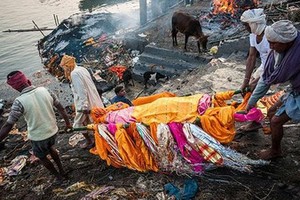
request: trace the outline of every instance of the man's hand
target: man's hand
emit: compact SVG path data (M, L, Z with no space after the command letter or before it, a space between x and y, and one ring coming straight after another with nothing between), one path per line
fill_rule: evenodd
M245 111L247 113L254 107L256 106L250 105L248 104Z
M81 112L85 114L90 114L90 110L82 110Z
M66 126L64 130L66 133L69 133L73 131L73 128L71 124L66 124Z
M242 93L245 93L246 88L250 87L249 86L249 84L244 82L240 88L240 91L241 89Z

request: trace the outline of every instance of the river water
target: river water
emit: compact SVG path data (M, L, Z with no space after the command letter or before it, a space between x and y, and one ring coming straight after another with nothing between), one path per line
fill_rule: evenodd
M82 12L102 11L117 12L127 12L132 15L139 16L137 11L139 0L14 0L1 0L0 3L0 68L0 83L2 84L6 79L6 75L13 70L22 70L25 74L29 75L38 70L42 70L42 66L36 45L37 45L37 41L43 37L42 33L38 31L28 32L2 32L9 29L13 30L18 29L29 29L34 28L33 20L41 29L43 27L54 28L56 27L53 15L58 15L59 22L75 13ZM43 31L44 35L48 35L51 31Z

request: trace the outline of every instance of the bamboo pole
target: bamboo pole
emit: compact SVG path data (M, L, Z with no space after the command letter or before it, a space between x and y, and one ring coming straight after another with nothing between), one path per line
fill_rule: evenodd
M142 27L145 23L146 25L147 19L147 1L145 0L139 0L140 16L140 24Z
M33 23L36 27L41 33L44 37L45 37L44 33L42 31L37 25L34 21L33 19L32 21Z
M53 14L54 20L56 27L58 25L56 20L56 16L57 15Z

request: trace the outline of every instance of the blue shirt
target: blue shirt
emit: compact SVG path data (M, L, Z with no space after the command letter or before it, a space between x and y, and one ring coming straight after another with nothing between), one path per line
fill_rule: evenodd
M116 96L110 101L113 103L122 102L128 104L129 106L133 106L132 102L130 100L123 96Z

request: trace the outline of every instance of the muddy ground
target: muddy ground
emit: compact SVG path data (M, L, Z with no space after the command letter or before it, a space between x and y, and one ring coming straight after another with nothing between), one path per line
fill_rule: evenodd
M86 150L80 149L78 145L71 147L68 142L70 137L76 133L63 133L63 124L58 116L60 131L57 140L56 148L58 149L63 165L68 173L68 179L61 185L54 185L52 176L37 161L32 164L28 161L19 175L9 177L8 183L0 187L0 199L80 199L96 188L103 187L103 192L97 199L172 199L164 193L164 184L171 183L180 188L183 186L184 181L191 177L184 175L148 172L142 173L123 168L119 169L109 166L97 156L91 154ZM199 190L194 199L276 199L300 199L300 140L300 133L298 124L291 123L284 129L285 133L282 143L283 157L273 160L269 165L252 169L253 173L243 173L232 169L220 168L206 172L202 176L192 177L198 182ZM237 88L241 83L241 79L244 69L246 51L232 54L231 56L221 59L215 57L205 68L197 69L192 72L187 72L180 77L176 77L165 83L161 83L139 94L144 95L166 90L175 92L179 95L199 92L211 94L215 91ZM228 145L251 158L256 159L259 150L269 147L270 143L270 136L263 134L262 129L256 132L242 133L237 134L234 141ZM30 155L30 142L24 141L22 135L9 135L4 149L0 151L0 167L9 166L12 159L19 155ZM64 105L70 105L69 88L58 83L43 71L42 78L35 78L36 83L52 87L62 97ZM132 100L142 89L142 85L137 83L135 87L128 87L128 95ZM1 99L9 100L17 94L8 92L8 87L1 86ZM153 30L146 33L151 35L152 41L163 45L163 42L159 42L160 32ZM162 32L166 37L166 47L173 48L169 45L171 40L169 36L170 32ZM22 119L18 124L19 131L26 130ZM2 116L2 122L6 119L6 115ZM9 102L6 107L9 111ZM237 123L236 127L242 125ZM72 118L72 112L69 117Z

